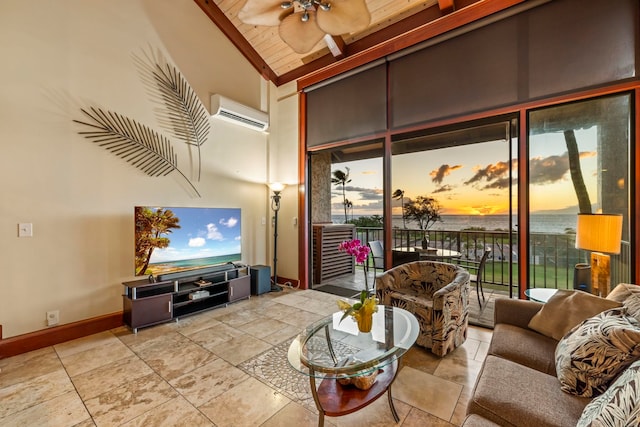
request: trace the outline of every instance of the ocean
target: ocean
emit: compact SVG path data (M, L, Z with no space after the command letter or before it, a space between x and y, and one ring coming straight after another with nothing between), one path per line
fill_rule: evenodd
M216 256L172 261L168 261L155 263L150 263L145 274L151 274L155 275L186 270L213 265L222 264L229 262L237 262L241 260L241 254L227 254L229 255Z
M472 227L481 227L488 231L497 230L509 230L509 215L442 215L442 221L434 224L430 229L436 231L442 230L451 231L458 231ZM576 230L577 214L532 214L530 217L530 231L535 232L554 233L565 234L567 230ZM394 228L403 228L403 221L401 216L394 216L392 220L392 224ZM332 215L332 221L335 223L344 223L344 215ZM418 229L417 223L406 219L406 227L410 229ZM514 230L517 229L517 217L514 216L512 225Z

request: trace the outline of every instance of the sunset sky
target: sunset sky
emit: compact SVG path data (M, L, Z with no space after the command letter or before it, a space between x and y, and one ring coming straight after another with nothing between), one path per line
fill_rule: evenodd
M394 156L392 162L392 188L405 190L405 199L423 195L435 197L442 206L442 215L477 215L508 214L509 167L513 168L514 180L517 166L516 160L510 161L507 142L500 141ZM563 134L559 133L532 136L530 148L530 201L531 211L561 211L565 213L578 212L577 200L570 176L566 145ZM354 216L382 214L382 158L353 162L332 164L332 171L349 167L351 182L346 187L346 196L353 204ZM596 128L576 131L583 176L592 201L597 201L597 185ZM343 214L341 187L332 185L333 215ZM394 201L394 215L400 215L400 201Z

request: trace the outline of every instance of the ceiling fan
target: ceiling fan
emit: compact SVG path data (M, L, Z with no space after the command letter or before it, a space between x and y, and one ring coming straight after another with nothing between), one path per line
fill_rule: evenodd
M290 0L283 1L273 0L247 0L238 14L238 18L245 24L267 26L279 26L279 34L282 40L297 53L301 54L309 52L326 34L337 36L364 30L369 24L371 18L365 0Z

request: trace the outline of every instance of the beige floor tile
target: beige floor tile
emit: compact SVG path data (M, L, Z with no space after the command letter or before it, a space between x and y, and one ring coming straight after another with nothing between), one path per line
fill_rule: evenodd
M121 329L114 332L115 336L126 345L132 348L145 342L175 331L176 327L174 321L165 323L145 328L139 328L137 333L132 332L132 330L128 328Z
M457 402L463 389L462 385L447 380L434 375L428 374L406 366L401 369L393 385L393 397L421 410L429 413L443 420L449 420L453 414Z
M242 331L222 323L221 324L196 332L189 337L192 341L210 350L217 348L236 337L244 335Z
M485 342L481 342L478 351L474 360L476 360L480 362L482 362L486 359L490 345L489 343Z
M121 425L121 427L172 427L177 426L200 427L212 426L214 425L200 412L196 408L190 404L182 397L176 397L157 407L139 416L128 422Z
M217 427L258 426L265 422L291 401L286 397L253 378L250 378L199 408ZM249 401L248 396L252 396Z
M118 425L128 422L178 396L178 395L164 380L154 373L128 382L115 389L85 401L86 406L98 427Z
M318 415L310 411L304 407L294 402L291 402L265 422L261 427L288 427L292 426L301 427L316 427L318 424ZM332 418L325 418L324 427L333 427L336 425L330 421Z
M302 328L298 326L287 325L279 329L274 331L261 339L273 345L279 344L296 336L301 332Z
M216 316L215 319L228 325L234 327L238 327L247 323L255 319L258 315L254 312L248 309L244 309L238 310L224 315Z
M408 366L426 373L433 374L442 359L435 355L428 349L418 346L414 346L408 350L402 358L401 362L403 366Z
M248 334L257 338L262 339L265 337L274 333L274 331L278 331L284 328L291 326L285 323L271 318L260 317L247 323L240 326L237 328Z
M456 405L454 412L451 419L450 420L453 425L461 425L466 417L466 412L467 406L466 402L463 402L459 400Z
M445 356L443 359L453 358L468 359L474 360L478 352L481 342L475 339L471 338L467 338L464 343Z
M409 414L402 424L402 427L421 427L425 426L434 427L452 427L460 424L453 424L441 419L434 416L426 412L420 410L416 408L412 408Z
M454 358L444 357L436 369L434 375L465 386L473 387L478 376L483 363L472 359Z
M274 319L290 324L292 323L287 321L300 310L294 307L282 304L276 304L266 313L263 314L270 318Z
M110 340L106 340L103 344L88 348L80 352L72 352L60 357L61 360L69 376L73 377L89 371L114 361L135 355L131 350L115 337Z
M58 344L54 346L55 351L61 359L93 348L111 344L116 344L118 340L109 330L104 332L98 333L88 336Z
M90 417L80 397L73 391L71 391L33 406L4 418L0 419L0 423L3 427L46 426L74 426L90 419Z
M171 380L170 384L193 405L198 407L236 386L250 377L247 374L222 359L217 359L186 374Z
M84 373L77 376L72 379L78 393L84 400L92 398L110 391L138 378L151 374L153 372L151 368L136 356L132 356L124 359L117 360L90 371Z
M493 333L492 329L489 329L470 325L467 332L467 337L470 338L476 339L480 341L488 343L491 341L492 333Z
M94 422L91 418L88 419L80 423L73 425L73 427L96 427L95 423Z
M2 388L15 384L32 380L40 376L64 369L60 360L51 346L43 349L0 360L0 388Z
M143 360L156 372L166 380L170 380L176 378L201 366L217 358L216 356L206 349L196 344L187 338L179 334L175 334L174 339L156 339L149 342L144 348L137 352L138 356Z
M236 365L271 348L273 346L265 341L260 340L249 335L245 334L233 338L222 345L211 348L211 351L218 356L235 366Z
M221 324L221 322L213 317L212 316L212 310L199 314L182 318L175 322L174 323L175 331L183 335L188 336L205 329L216 326Z
M376 400L365 407L351 414L338 417L330 417L324 419L330 421L338 427L384 427L396 425L388 401L388 395L384 394ZM410 411L411 407L405 403L399 400L394 398L394 406L398 414L401 424ZM395 389L393 393L395 397Z
M19 412L37 404L51 399L63 394L71 392L75 392L73 385L63 369L59 369L51 373L40 376L32 380L11 385L4 388L0 389L0 419Z

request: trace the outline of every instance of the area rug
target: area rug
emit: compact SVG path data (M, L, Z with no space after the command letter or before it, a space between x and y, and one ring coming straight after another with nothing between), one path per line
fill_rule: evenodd
M252 358L238 365L238 368L274 389L294 401L317 413L317 409L311 392L309 376L294 369L288 362L288 350L295 336L284 342L275 346L259 355ZM336 354L345 357L350 357L357 353L360 349L333 338L331 342ZM308 340L306 346L326 348L326 342L321 335ZM331 363L328 353L324 364ZM317 385L321 382L323 378L316 378Z
M290 399L300 404L317 413L310 387L309 377L293 369L288 362L288 350L293 339L291 338L282 343L277 345L263 353L238 365L238 368L262 382L275 389Z

